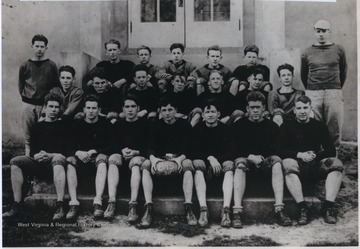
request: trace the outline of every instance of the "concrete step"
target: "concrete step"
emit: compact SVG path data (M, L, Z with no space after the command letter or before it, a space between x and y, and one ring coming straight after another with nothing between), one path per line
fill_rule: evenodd
M258 198L253 197L243 199L244 215L247 219L258 220L266 219L274 215L274 198L256 197ZM158 197L153 199L154 205L154 212L158 214L167 215L183 215L184 211L184 199L180 197ZM56 194L33 194L25 199L26 206L32 210L34 210L45 207L54 208L56 203ZM223 198L208 198L207 202L209 211L209 217L215 220L219 220L221 215L222 202ZM80 202L82 211L92 211L93 200L94 196L86 195L79 195L78 199ZM288 216L295 218L297 214L296 204L293 199L288 197L284 199L286 212L290 215ZM312 213L319 213L321 207L321 203L319 199L315 197L306 197L305 200L307 202ZM117 200L117 212L127 215L128 209L129 198L119 197ZM194 213L198 215L199 209L197 200L194 200ZM144 201L140 199L138 207L139 212L143 213L143 207ZM69 199L69 195L65 195L65 203L67 203ZM104 202L104 209L108 203Z

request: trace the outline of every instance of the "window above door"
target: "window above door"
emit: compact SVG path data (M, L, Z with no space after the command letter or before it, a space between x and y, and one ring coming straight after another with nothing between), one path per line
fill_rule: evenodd
M129 48L135 48L141 45L146 45L155 48L168 48L170 44L176 42L183 43L188 47L206 47L217 44L223 47L243 47L242 19L243 15L243 0L142 0L129 0Z

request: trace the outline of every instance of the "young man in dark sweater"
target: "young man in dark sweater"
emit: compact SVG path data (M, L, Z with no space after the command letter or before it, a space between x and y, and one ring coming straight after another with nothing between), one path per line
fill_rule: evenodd
M195 172L194 178L196 191L200 206L200 216L198 222L201 227L205 227L208 226L208 214L206 200L207 185L209 185L211 190L219 189L222 184L223 196L223 209L221 221L221 226L226 227L231 227L231 220L229 215L230 205L232 199L233 187L233 178L234 162L231 156L231 132L229 127L219 121L220 114L217 108L218 105L216 101L212 100L207 100L204 104L202 116L205 121L198 124L193 128L192 143L192 155ZM210 179L207 182L204 178Z
M137 115L140 117L155 118L157 114L157 102L158 104L160 93L153 87L149 87L148 84L151 76L149 75L148 70L148 66L141 64L135 66L133 71L134 75L134 80L136 84L136 88L129 89L128 94L134 95L138 99L140 110Z
M343 96L342 89L345 83L347 71L347 65L345 51L343 47L331 42L331 27L329 22L325 20L318 20L314 26L316 43L303 51L301 59L301 78L306 90L306 94L312 101L312 106L315 118L316 119L325 123L329 129L330 135L335 145L336 149L340 148L341 140L341 135L344 116Z
M101 111L99 112L99 116L104 117L108 120L113 123L119 118L119 114L121 110L122 96L118 89L110 85L104 68L100 67L95 67L90 74L92 80L91 82L92 84L90 88L86 93L87 95L91 94L96 95L99 99L99 104L101 107ZM84 113L80 112L74 117L77 119L84 118Z
M193 88L187 88L186 78L183 74L175 73L172 80L172 87L168 91L163 94L163 97L169 98L174 100L177 106L177 110L176 117L179 118L187 119L193 127L194 120L194 115L189 115L195 107L197 102L196 93ZM197 118L198 119L200 118L200 114Z
M14 205L10 211L3 214L3 218L15 217L22 214L23 208L23 187L26 177L37 176L45 176L53 175L57 196L56 210L52 220L56 221L61 220L65 216L63 208L63 202L65 191L66 177L65 173L66 161L65 155L67 142L67 128L63 121L58 119L62 102L61 96L51 93L45 96L45 104L43 109L45 116L43 121L36 123L31 131L30 150L30 156L17 156L10 161L11 169L11 180L14 199Z
M118 165L123 165L120 169L120 175L121 181L130 186L131 192L129 207L128 222L134 223L138 220L137 207L137 202L141 179L141 166L145 159L148 141L149 132L148 129L149 127L147 119L143 118L139 118L137 114L140 108L139 107L137 97L127 94L124 98L123 107L123 111L125 118L120 120L114 124L114 129L112 135L111 143L110 147L113 154L109 158L109 172L112 167L114 168ZM117 174L116 177L117 182L119 181L119 177ZM127 187L121 186L125 189Z
M264 72L261 68L255 67L253 67L247 79L249 86L247 89L241 91L235 98L235 104L240 118L246 114L247 117L247 97L250 92L257 91L261 92L264 95L266 103L264 106L265 110L261 114L267 117L271 116L267 110L267 106L268 92L261 89L261 85L263 84L264 76Z
M222 123L226 123L229 121L232 114L235 109L235 97L228 92L222 90L224 83L223 76L223 72L216 70L212 70L209 75L209 79L208 86L209 90L202 93L198 96L198 100L197 107L200 107L206 101L210 99L216 100L218 104L218 110L220 113L220 120Z
M309 223L308 211L307 206L304 200L302 189L302 181L311 180L326 179L325 188L325 201L323 206L324 214L324 222L332 224L336 223L336 218L334 208L334 202L341 186L343 164L339 159L335 158L336 151L326 126L321 122L314 119L310 118L311 109L311 100L306 96L301 96L296 99L294 111L296 119L285 123L281 126L279 142L280 148L280 155L283 159L283 163L286 185L297 203L300 213L298 221L299 225L303 225Z
M31 45L34 54L32 58L22 64L19 70L19 75L18 88L23 102L22 121L24 130L25 142L25 155L30 156L30 132L35 123L38 121L41 116L41 111L44 104L44 97L53 87L58 86L58 73L56 64L45 56L46 50L47 50L48 40L43 34L37 34L32 39L32 45Z
M142 165L142 181L146 204L145 205L145 212L139 224L143 227L148 227L152 224L153 201L152 203L153 187L153 177L155 177L155 186L160 187L164 189L169 188L173 190L177 188L180 180L182 180L185 199L185 212L188 225L197 225L197 221L192 209L193 177L194 168L191 160L187 158L189 146L189 138L191 130L191 126L184 119L176 119L176 105L174 101L168 98L164 98L160 100L159 106L162 117L162 119L155 122L150 132L148 150L149 160L144 161ZM171 177L173 186L167 186L156 184L161 179L157 178L163 173L168 174L176 174L175 179ZM161 169L165 167L165 172ZM166 175L161 178L167 178Z
M124 95L126 91L130 85L132 81L132 71L135 64L133 62L126 60L122 60L120 56L121 52L121 45L119 41L115 39L111 39L104 43L106 56L110 59L108 60L99 62L95 67L100 67L104 69L106 79L108 79L111 85L115 87ZM92 85L92 79L88 82L88 86Z
M99 116L101 109L100 103L98 97L94 95L87 95L84 99L84 106L83 111L85 114L85 119L76 120L71 129L71 156L67 158L68 163L67 170L67 177L70 200L69 204L70 208L66 218L70 220L75 219L77 215L80 203L77 199L78 174L88 177L96 174L95 182L96 194L94 200L94 217L96 218L107 217L107 213L111 211L112 205L114 201L116 193L116 181L114 178L118 175L118 168L107 168L108 162L109 142L112 128L110 123L104 118ZM102 198L107 178L110 192L109 193L109 205L104 214L102 206Z
M234 217L233 221L234 227L242 227L241 216L243 212L242 201L246 185L246 179L250 176L259 179L262 177L267 180L271 175L272 187L275 197L275 212L279 224L283 226L288 226L292 224L291 220L284 212L283 194L284 188L284 178L282 168L282 162L279 156L276 155L276 141L278 134L278 126L273 122L263 117L263 113L265 109L266 102L263 94L257 91L253 91L247 95L247 111L249 114L248 118L243 118L234 124L233 129L233 133L235 154L237 158L235 161L234 186L234 202L233 213Z
M272 90L272 85L269 80L270 76L270 71L268 67L264 65L260 64L259 55L259 48L255 45L250 45L245 47L244 52L244 59L246 64L238 66L233 72L229 81L231 84L229 91L235 96L240 92L248 88L249 86L247 79L252 72L255 67L260 68L263 72L263 81L261 85L260 89L268 92Z

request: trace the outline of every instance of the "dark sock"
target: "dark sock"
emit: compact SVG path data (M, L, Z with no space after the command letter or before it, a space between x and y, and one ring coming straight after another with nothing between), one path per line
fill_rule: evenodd
M334 206L334 202L332 202L327 200L326 199L324 203L324 207L325 209L329 208L333 208Z
M298 208L300 209L307 208L307 205L305 201L300 201L302 202L297 203Z

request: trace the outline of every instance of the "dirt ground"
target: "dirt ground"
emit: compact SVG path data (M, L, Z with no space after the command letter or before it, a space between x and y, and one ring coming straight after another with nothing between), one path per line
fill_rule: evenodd
M357 146L346 146L341 153L341 158L347 167L344 174L342 187L337 199L338 221L336 225L326 224L321 217L313 217L311 223L299 227L294 219L292 227L282 227L276 224L255 222L247 224L241 229L224 229L216 223L211 223L210 227L205 229L186 227L181 217L159 217L152 228L144 230L127 224L125 215L117 215L113 222L103 221L94 221L90 213L79 216L78 223L64 223L56 224L50 228L45 226L53 223L45 223L44 227L34 227L40 221L51 217L51 213L34 214L21 223L29 225L29 227L20 227L18 222L10 221L3 221L3 246L172 246L180 247L191 246L358 246L358 175Z

